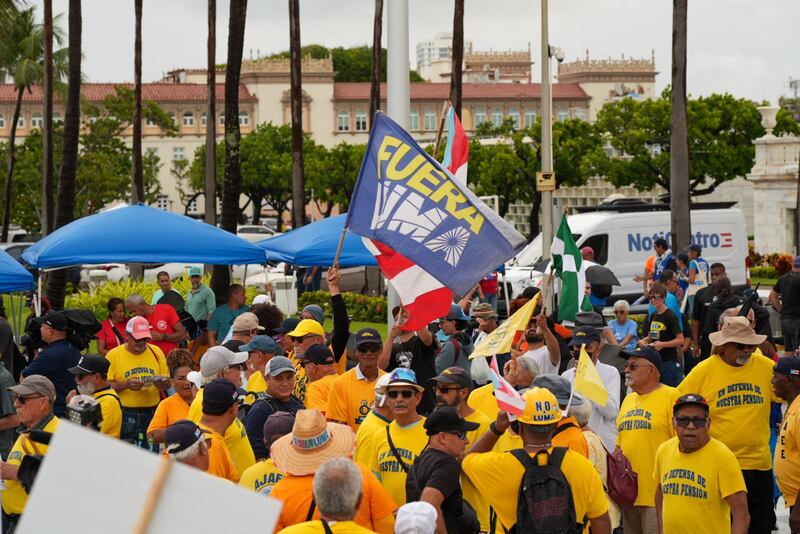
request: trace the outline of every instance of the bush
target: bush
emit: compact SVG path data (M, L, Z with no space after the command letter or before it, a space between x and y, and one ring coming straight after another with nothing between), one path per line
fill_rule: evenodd
M768 255L768 264L772 266L777 272L778 276L785 274L792 270L793 262L793 257L789 254L777 253Z
M762 266L760 267L755 267L751 268L750 273L751 277L754 278L777 279L779 275L777 271L774 267L768 266Z
M387 301L385 297L375 296L368 296L357 293L345 292L341 294L347 308L348 313L354 321L375 322L385 322L387 319ZM298 308L301 309L308 305L313 304L321 306L325 312L327 316L331 316L330 293L322 291L306 292L301 294L298 303Z

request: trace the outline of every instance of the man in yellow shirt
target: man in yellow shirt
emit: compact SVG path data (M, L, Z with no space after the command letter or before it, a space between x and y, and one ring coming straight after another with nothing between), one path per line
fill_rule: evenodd
M274 486L283 478L284 474L274 464L270 456L257 462L243 473L240 478L239 485L246 489L265 496L269 496ZM278 439L292 432L295 416L287 412L277 412L268 418L263 427L263 437L265 448L269 451L273 443Z
M735 456L723 443L709 436L709 405L701 395L687 394L678 398L673 407L673 424L677 436L663 443L656 453L654 470L652 475L656 483L655 501L660 532L675 534L693 534L697 532L706 532L718 534L747 534L750 521L747 505L745 482ZM647 475L639 472L639 478Z
M149 323L144 317L136 316L129 320L126 326L126 343L107 352L106 357L110 363L108 374L108 379L111 385L118 394L122 405L122 424L120 438L143 448L147 448L146 432L161 398L159 390L166 390L170 387L169 373L164 354L158 346L149 343L152 336Z
M267 363L272 357L283 354L282 350L271 336L265 335L256 335L246 344L239 347L240 352L246 352L250 355L246 363L246 368L245 372L247 379L245 389L247 393L246 403L251 404L266 393L267 387L266 380L263 373Z
M658 520L655 507L655 491L656 481L649 475L653 471L655 454L661 444L674 436L672 421L672 406L679 393L674 388L660 383L661 356L652 347L638 347L633 350L620 350L620 357L628 360L625 370L625 384L633 390L625 398L622 404L616 421L617 427L616 445L630 461L634 472L639 473L638 484L639 491L633 507L623 511L625 531L632 534L658 534Z
M0 462L0 477L5 483L5 489L1 492L3 515L7 527L15 528L25 508L29 492L33 482L20 472L20 466L27 456L44 456L49 446L33 442L29 436L30 431L39 430L52 433L56 430L60 420L53 415L53 407L56 397L56 391L52 381L41 375L30 375L21 379L19 384L8 388L14 395L14 406L23 430L15 442L7 459Z
M390 374L384 374L375 382L375 401L372 409L363 422L356 433L356 440L357 446L353 457L354 461L365 464L369 464L369 459L374 453L374 435L385 432L385 427L389 425L393 420L394 416L386 401L385 391L390 378Z
M774 394L787 402L787 409L780 427L780 433L775 451L774 462L775 478L786 504L790 509L789 525L793 532L800 532L800 506L797 506L797 496L800 489L800 358L790 356L781 358L774 367L772 383Z
M771 383L774 364L773 360L753 353L757 347L767 337L755 333L746 317L726 317L722 329L709 335L709 339L714 347L714 353L695 367L677 388L682 394L697 393L708 400L712 422L709 433L728 447L737 458L747 487L747 499L751 520L750 531L756 533L770 533L774 515L772 471L772 457L769 446L771 401L774 400Z
M588 521L594 534L611 534L610 520L607 512L608 505L602 483L596 471L587 458L571 450L552 446L552 437L562 416L557 400L551 392L543 388L533 387L524 393L525 407L522 414L517 417L524 448L508 452L492 452L500 436L511 426L508 413L501 411L486 433L470 448L462 463L462 470L494 508L503 527L509 530L517 524L518 498L536 497L521 493L521 485L528 469L538 469L537 465L558 466L570 490L576 523L582 524ZM540 507L544 510L528 509L528 521L552 519L546 512L554 507ZM563 508L569 506L562 501Z
M113 390L108 382L107 376L110 363L105 357L94 355L86 355L81 357L77 365L68 370L76 377L77 393L93 397L99 402L102 414L102 421L99 432L119 439L122 422L122 406L117 392ZM72 395L68 395L68 402Z
M212 381L204 387L204 395L202 407L202 416L198 424L201 429L208 431L211 436L209 451L209 462L208 473L231 481L235 483L239 481L239 473L231 454L224 440L223 435L235 420L238 412L238 400L239 394L236 386L227 379L220 378Z
M296 370L296 382L293 394L304 403L305 400L308 378L305 370L301 364L301 358L303 353L311 346L325 343L325 332L322 324L313 319L303 319L296 326L294 330L285 334L292 342L293 348L291 352L287 353L287 357L291 360Z
M329 421L336 422L350 426L355 433L370 411L374 400L374 387L376 380L385 373L380 370L377 363L382 347L380 334L373 328L363 328L357 332L355 339L355 348L358 365L343 374L333 381L330 387L326 417Z
M306 394L305 405L307 409L317 408L325 415L327 409L327 404L331 384L338 376L335 367L336 361L330 349L324 345L318 344L309 347L301 356L300 364L304 368L309 381L306 386Z

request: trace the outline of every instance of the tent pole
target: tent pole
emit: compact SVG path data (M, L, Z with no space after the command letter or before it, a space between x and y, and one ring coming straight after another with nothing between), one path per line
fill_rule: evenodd
M19 312L17 318L17 330L18 342L21 338L23 327L22 313L21 311L23 308L23 300L25 294L21 292L19 295L19 305L18 303Z
M42 272L40 271L38 279L38 289L35 301L35 309L36 317L39 317L41 314L41 303L42 281Z

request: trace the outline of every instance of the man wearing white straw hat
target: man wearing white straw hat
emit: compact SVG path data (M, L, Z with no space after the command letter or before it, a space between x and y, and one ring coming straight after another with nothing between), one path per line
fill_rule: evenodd
M771 401L778 401L772 391L771 381L773 373L774 362L770 359L754 353L757 346L764 341L766 336L755 333L746 317L727 317L720 331L710 334L709 339L714 347L714 354L697 365L681 383L678 388L682 394L694 393L703 396L709 404L711 421L710 436L725 444L735 455L741 467L747 489L747 499L751 520L750 533L769 533L774 511L772 497L772 460L769 446Z
M277 483L269 496L284 502L275 530L277 532L286 527L319 518L320 514L312 493L314 475L323 463L335 458L350 458L355 448L355 435L348 425L326 422L324 415L317 409L297 411L291 434L282 437L273 443L269 453L276 467L286 475ZM363 480L363 497L353 521L360 526L376 532L389 534L393 531L395 506L391 498L366 466L356 463Z

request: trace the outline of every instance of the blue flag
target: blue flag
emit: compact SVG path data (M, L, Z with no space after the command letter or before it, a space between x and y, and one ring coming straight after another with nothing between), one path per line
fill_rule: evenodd
M488 273L494 271L498 265L517 254L526 244L525 238L495 212L478 199L468 187L459 184L453 176L419 146L408 133L384 114L377 112L350 206L345 226L355 233L384 244L400 253L458 294L464 295Z

